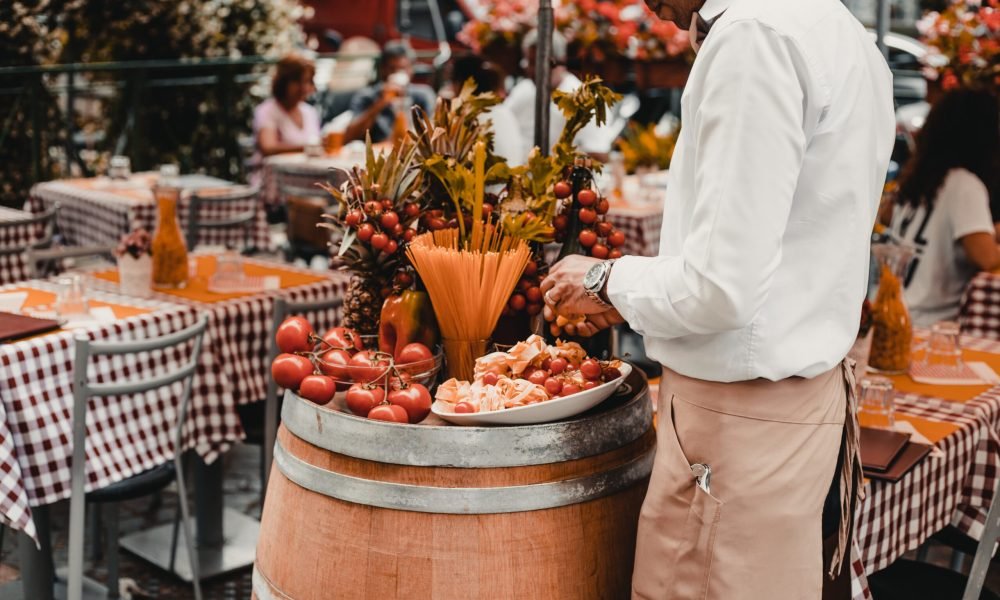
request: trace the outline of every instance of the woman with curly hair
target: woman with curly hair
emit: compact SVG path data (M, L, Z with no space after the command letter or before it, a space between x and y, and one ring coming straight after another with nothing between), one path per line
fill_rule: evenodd
M315 66L311 60L296 54L291 54L278 61L272 81L272 97L255 108L254 115L254 131L259 153L264 157L276 154L302 151L306 145L320 143L320 118L317 110L304 101L316 90L313 81Z
M987 185L1000 147L1000 122L996 96L982 91L960 90L948 93L935 104L917 138L917 151L904 170L891 216L891 231L900 240L913 246L917 252L906 278L904 295L916 326L928 326L938 321L957 318L962 293L972 277L980 270L992 270L1000 267L1000 248L997 244Z

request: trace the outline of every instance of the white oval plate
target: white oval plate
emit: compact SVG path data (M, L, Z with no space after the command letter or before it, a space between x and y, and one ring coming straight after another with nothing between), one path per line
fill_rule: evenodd
M434 414L445 420L458 425L520 425L537 424L557 421L580 414L596 406L614 394L620 385L631 373L632 365L622 362L620 367L621 377L590 389L569 396L503 410L474 413L455 413L444 403L435 401L431 407Z

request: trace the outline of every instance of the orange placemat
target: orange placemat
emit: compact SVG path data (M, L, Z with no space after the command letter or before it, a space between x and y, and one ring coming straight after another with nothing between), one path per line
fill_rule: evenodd
M937 421L901 413L897 412L894 417L898 421L906 421L912 424L917 431L928 439L931 443L936 444L941 440L951 435L960 428L959 424L954 423ZM858 421L861 426L873 427L876 424L871 420L867 414L862 412L858 414Z
M57 297L55 293L47 291L30 288L17 288L5 291L18 292L26 292L28 295L21 309L51 309L55 302ZM106 307L111 308L117 318L122 319L151 312L152 309L106 302L98 300L89 300L88 304L92 307Z
M949 386L922 384L914 381L906 374L889 376L896 390L905 393L910 393L939 398L952 401L964 402L976 398L990 389L992 385L967 385ZM984 362L1000 374L1000 354L991 353L967 349L963 349L963 360L977 362Z
M184 289L156 289L160 292L188 300L206 303L219 302L258 294L262 292L219 293L208 290L208 281L216 269L216 255L201 255L196 257L197 265L197 276L189 281ZM285 289L324 281L326 277L275 266L246 262L244 266L245 275L253 277L276 276L280 279L280 288ZM95 277L117 283L119 279L117 269L93 273Z

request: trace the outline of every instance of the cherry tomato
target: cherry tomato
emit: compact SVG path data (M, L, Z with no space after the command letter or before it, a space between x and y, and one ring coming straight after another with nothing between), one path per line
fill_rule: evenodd
M496 385L500 377L496 373L488 372L483 375L482 380L483 384L490 386Z
M607 236L607 240L609 245L615 248L618 248L624 245L625 241L625 235L622 231L618 230L612 230Z
M382 206L385 210L389 210L393 208L394 204L392 200L388 198L384 198L380 201Z
M395 284L402 288L407 288L411 286L413 282L413 277L407 272L403 271L396 274L394 278Z
M552 360L549 356L542 361L540 365L541 369L548 370L551 368L551 362Z
M404 345L396 355L395 359L398 365L403 366L408 364L425 362L431 360L434 356L432 352L428 347L421 343L414 342Z
M397 213L391 210L382 214L380 221L383 228L390 230L399 224L399 217Z
M526 305L526 301L525 296L519 293L515 293L517 294L512 295L510 299L508 304L511 309L515 311L520 311L525 309Z
M433 218L428 221L428 228L433 231L444 229L446 225L443 219L437 218Z
M473 413L477 412L475 407L471 402L463 401L456 404L454 408L454 412L458 414L462 414Z
M403 238L405 242L410 242L416 235L416 231L412 229L408 229L404 231Z
M564 199L569 197L572 193L572 188L569 182L563 180L555 183L553 187L553 193L557 199Z
M398 223L390 229L393 236L398 238L403 236L405 229L402 224Z
M413 383L404 388L396 390L390 391L387 396L387 400L391 405L402 407L407 413L409 423L414 424L421 422L431 411L432 398L426 387L418 383Z
M389 358L385 355L373 350L365 350L358 353L351 357L348 370L351 380L364 383L373 382L383 379L388 374L390 362Z
M381 232L373 235L370 240L371 246L377 250L382 250L388 245L390 240L386 234Z
M596 359L588 358L581 363L580 368L581 373L586 379L594 381L601 379L602 375L602 366Z
M534 260L529 260L526 265L523 272L524 276L532 277L537 274L538 270L538 263Z
M373 201L369 201L364 204L365 212L372 216L377 216L381 212L382 206L379 202Z
M621 371L615 367L607 367L603 369L602 378L605 382L612 381L621 377L622 375Z
M609 258L612 259L617 259L622 257L623 253L618 249L612 249L609 253Z
M536 385L540 385L544 386L546 381L550 376L549 370L541 369L537 369L530 374L527 379L532 383Z
M398 243L394 240L389 240L385 246L382 250L386 255L390 255L396 252L398 248Z
M564 214L560 214L555 216L552 221L553 227L557 232L563 232L567 229L569 224L569 220L568 216Z
M335 327L326 331L322 336L322 340L328 344L330 348L334 348L345 349L351 352L363 350L364 346L362 336L354 329L343 327Z
M418 216L420 212L420 207L415 203L409 202L404 204L403 210L405 215L412 218Z
M572 395L581 392L581 387L574 383L568 383L563 386L560 393L560 397L564 397Z
M375 233L374 227L369 223L365 223L359 226L357 234L357 238L362 242L366 242L370 241Z
M363 213L359 210L350 210L345 217L345 223L349 226L353 227L359 225L363 219Z
M568 368L569 364L567 360L563 358L559 357L557 358L552 358L549 368L553 375L557 375L562 373Z
M384 401L385 393L384 388L357 383L351 386L348 390L345 397L345 402L348 408L353 414L364 417L367 417L372 409L379 405Z
M597 241L597 233L590 229L584 229L579 232L578 240L582 246L588 248L593 246Z
M556 396L560 394L564 387L562 381L554 377L550 377L546 379L544 384L545 390L552 396Z
M324 375L314 375L304 377L299 386L298 395L317 404L326 404L331 401L336 391L336 381L331 377Z
M610 207L609 201L605 198L601 198L598 202L596 208L596 212L601 215L605 214L609 211Z
M333 349L320 354L317 361L319 369L323 374L339 379L350 379L348 372L348 367L352 357L351 353L346 350L340 349Z
M526 307L526 311L529 316L534 316L542 312L543 306L541 303L529 303Z
M596 387L601 384L598 382L589 380L584 382L583 386L583 390L588 390L592 389Z
M543 297L539 287L537 286L532 286L527 289L525 293L525 297L529 303L542 303Z
M311 325L304 317L294 316L285 319L277 328L275 338L277 346L282 353L306 352L312 349L312 344L311 337L314 331Z
M272 377L279 387L292 390L297 390L301 382L308 376L314 372L314 367L311 361L307 358L303 356L292 354L284 353L278 355L272 363L271 368Z
M395 405L382 404L373 408L366 416L370 419L404 424L409 422L409 416L405 409L401 406Z
M550 329L550 333L553 337L557 337L561 335L562 331L560 327L555 323L553 322L549 324Z
M582 189L577 195L577 201L583 206L591 206L597 202L597 194L593 190L589 189Z
M592 246L590 250L590 254L595 258L602 259L607 259L609 255L609 250L607 246L601 243L597 243Z
M606 237L612 232L613 228L612 223L605 221L601 221L596 224L595 228L597 232L600 237Z
M590 208L580 208L578 214L579 221L585 224L592 224L596 222L598 214L594 209Z
M494 206L489 203L484 203L482 207L482 215L488 219L494 210Z

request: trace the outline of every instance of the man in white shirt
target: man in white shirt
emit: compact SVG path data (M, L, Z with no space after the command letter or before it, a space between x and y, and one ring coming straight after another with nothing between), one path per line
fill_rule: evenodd
M860 473L851 371L841 364L857 335L862 300L866 292L870 236L894 138L891 74L866 32L839 0L647 0L655 13L691 30L700 47L682 101L683 128L673 161L659 257L625 257L613 263L574 256L555 265L543 285L547 314L586 315L587 320L568 332L588 335L623 320L644 336L647 354L665 365L658 406L659 422L656 460L640 520L633 588L634 598L693 598L759 600L820 598L825 567L837 574L849 550L853 510ZM821 523L824 500L833 481L838 481L841 519L832 560L823 565Z

